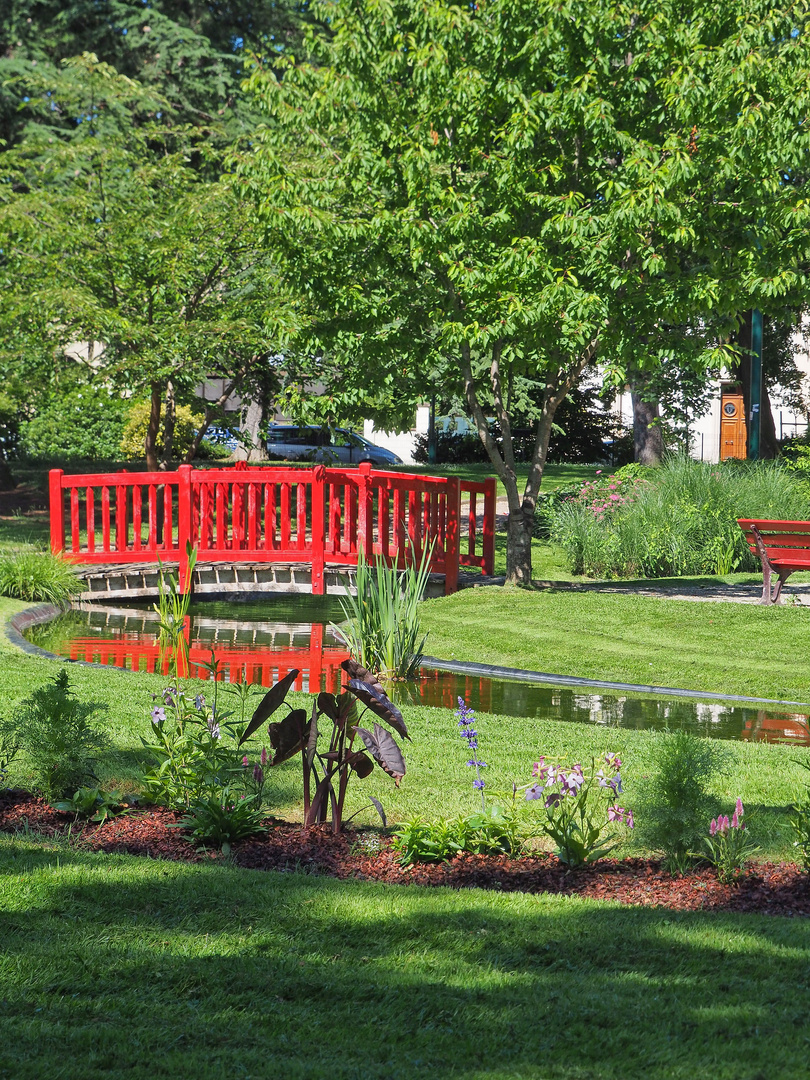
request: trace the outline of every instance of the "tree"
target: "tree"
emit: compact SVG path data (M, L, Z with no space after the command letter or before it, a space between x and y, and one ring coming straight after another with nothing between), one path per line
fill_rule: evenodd
M312 62L281 61L282 75L259 71L250 82L270 115L254 155L243 164L244 188L255 198L266 233L285 259L285 278L306 294L316 316L309 335L309 357L324 357L330 408L346 413L388 399L407 410L437 378L460 392L509 498L507 576L517 584L531 580L531 527L556 410L596 355L615 381L624 382L628 369L649 370L670 352L672 328L685 327L685 355L696 372L718 364L735 315L756 295L764 302L803 281L807 215L800 173L806 151L807 52L802 13L773 11L766 3L594 3L491 0L460 8L442 1L339 0L314 7L330 31L307 39ZM533 416L536 446L522 495L515 476L508 388L519 377L541 382L544 392ZM502 452L490 434L486 412L493 411L502 431Z
M176 122L205 127L217 122L230 138L251 129L255 116L239 87L249 55L260 54L264 63L272 64L275 57L300 44L303 28L309 17L305 4L292 0L231 0L227 3L211 3L195 0L70 0L5 0L0 20L0 138L12 145L21 135L32 114L26 86L33 75L51 76L65 60L90 52L126 76L162 93Z
M219 404L286 339L294 325L294 306L279 288L271 254L260 245L230 176L208 179L221 171L220 161L200 130L152 119L157 112L171 112L167 103L90 55L69 63L62 80L47 78L45 95L57 111L78 118L68 132L32 123L18 145L0 158L6 183L0 186L0 225L3 235L0 325L25 325L6 360L12 370L21 353L22 337L49 347L53 357L77 340L104 343L99 375L130 395L149 397L151 409L145 447L148 468L157 469L158 430L162 411L164 467L172 460L172 434L177 400L209 376L222 376L226 386L219 402L206 405L205 419L187 457L192 459Z

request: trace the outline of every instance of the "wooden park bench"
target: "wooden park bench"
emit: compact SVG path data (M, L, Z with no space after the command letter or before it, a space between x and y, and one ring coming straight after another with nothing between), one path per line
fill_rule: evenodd
M750 549L760 557L763 573L763 589L761 603L767 605L780 603L783 584L792 573L802 570L810 570L810 521L788 521L749 519L738 519L738 523L744 533ZM771 586L773 574L777 577L776 585Z

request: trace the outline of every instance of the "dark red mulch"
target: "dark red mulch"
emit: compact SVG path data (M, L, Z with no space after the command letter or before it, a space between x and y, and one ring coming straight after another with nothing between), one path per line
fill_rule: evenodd
M403 867L385 842L379 851L370 850L359 834L335 837L322 827L309 830L283 822L272 822L268 836L235 844L231 856L237 865L249 869L290 871L298 869L339 878L406 884L562 894L677 910L716 910L765 913L787 916L810 916L810 875L802 873L795 864L757 863L743 880L733 885L721 885L710 868L677 879L663 872L656 861L643 859L603 860L591 867L569 873L552 854L511 859L505 856L464 855L444 864ZM11 832L26 829L48 836L63 835L70 826L73 841L90 850L190 861L219 858L218 852L198 852L173 825L179 815L158 807L114 818L101 826L75 821L26 791L0 792L0 831Z

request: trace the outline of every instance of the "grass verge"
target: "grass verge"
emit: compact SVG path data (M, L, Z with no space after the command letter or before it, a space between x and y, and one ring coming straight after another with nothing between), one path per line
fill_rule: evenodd
M294 874L257 873L215 864L185 865L81 852L27 838L0 838L0 919L3 939L0 1074L20 1080L89 1080L116 1075L138 1080L162 1078L386 1078L456 1076L479 1080L609 1080L710 1077L714 1080L757 1080L804 1075L809 1034L807 969L810 958L810 922L728 914L682 914L565 898L346 883Z

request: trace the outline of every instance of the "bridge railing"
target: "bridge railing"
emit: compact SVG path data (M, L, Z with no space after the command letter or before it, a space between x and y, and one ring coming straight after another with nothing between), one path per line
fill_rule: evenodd
M479 567L488 575L494 572L495 479L473 482L447 478L373 471L367 464L354 469L282 467L247 467L242 463L230 468L195 470L185 464L174 472L67 475L61 470L50 471L51 548L78 563L177 562L184 581L187 544L196 547L198 562L302 562L312 566L312 592L323 594L326 565L356 565L360 548L400 567L432 548L431 571L444 574L446 593L456 590L460 566Z

